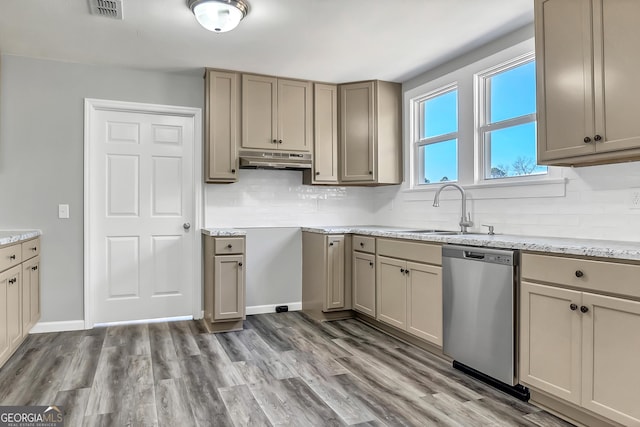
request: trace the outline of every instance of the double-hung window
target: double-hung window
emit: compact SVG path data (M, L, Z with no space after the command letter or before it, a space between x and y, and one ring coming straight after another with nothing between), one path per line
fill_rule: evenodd
M478 181L545 174L548 167L536 165L536 112L535 61L532 54L509 62L477 75L478 98L477 113L477 127L479 146L479 166Z
M414 186L458 180L458 87L454 84L443 87L420 98L413 103L414 111L414 123L416 127L414 131L413 149L416 167L414 171Z

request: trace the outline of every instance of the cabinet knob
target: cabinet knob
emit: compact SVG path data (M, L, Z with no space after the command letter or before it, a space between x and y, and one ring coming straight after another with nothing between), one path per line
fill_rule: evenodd
M228 244L227 247L229 249L231 249L233 247L232 244Z
M573 311L577 310L578 307L577 304L573 303L570 304L570 309Z
M238 264L239 267L242 267L243 265L242 261L241 263L240 261Z
M38 269L38 267L36 266L34 266L30 269L33 271L39 270Z
M591 138L587 136L588 137L585 137L583 141L585 142L583 143L589 143L591 142Z
M232 169L231 172L231 173L235 174L236 173L236 169Z
M8 283L11 284L12 284L16 283L17 279L15 278L11 278L13 279L9 279Z
M370 261L369 264L372 268L374 265L374 263Z
M335 243L331 242L330 241L329 246L333 246L334 244Z
M277 142L276 138L275 140L274 138L272 141L273 144L276 144Z
M360 242L360 246L363 247L364 247L364 243L362 242Z
M589 310L590 309L586 306L582 306L581 305L580 310L583 313L587 313Z
M408 269L405 270L406 275L409 275L410 274L410 270Z
M14 260L16 259L16 255L14 254L12 255L10 255L9 258L10 260Z
M597 141L601 141L602 139L603 138L599 135L595 135L594 140Z
M584 273L580 270L576 270L575 272L575 276L578 278L580 278L584 276Z
M370 176L371 175L374 173L371 171L368 172Z
M37 247L35 246L30 249L33 251L37 251Z
M315 175L320 175L320 173L321 172L317 171L316 170Z
M282 144L284 142L282 140L278 140L278 144Z
M403 275L405 273L405 269L401 268L400 271Z

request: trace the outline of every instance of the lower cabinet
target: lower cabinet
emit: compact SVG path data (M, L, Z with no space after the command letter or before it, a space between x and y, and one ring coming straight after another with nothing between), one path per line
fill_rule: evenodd
M31 328L35 325L40 318L40 256L35 257L22 263L22 314L23 336L26 336Z
M204 289L205 323L211 332L223 332L242 329L245 317L245 257L244 253L245 243L245 237L224 237L204 236Z
M376 289L375 282L376 278L375 259L375 255L356 251L353 251L352 257L353 291L353 309L361 313L374 317L376 316Z
M313 233L314 232L302 232L303 260L302 309L310 316L320 320L324 320L345 317L344 313L352 309L351 284L351 268L347 268L345 260L346 253L351 253L347 248L350 244L350 236Z
M0 305L3 309L0 319L0 364L5 362L22 341L22 322L21 303L22 281L22 271L19 265L0 273Z
M637 276L640 266L579 259L523 254L522 267L520 326L520 382L624 425L640 425L640 370L638 366L640 351L640 291L637 287ZM626 289L632 294L627 298L597 294L594 290L619 294Z
M442 283L441 248L436 245L428 245L417 243L382 239L378 239L378 244L376 267L377 320L398 328L438 346L442 346Z

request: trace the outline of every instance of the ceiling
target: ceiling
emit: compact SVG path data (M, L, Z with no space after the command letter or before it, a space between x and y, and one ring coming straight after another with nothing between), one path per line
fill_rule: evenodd
M211 67L339 83L368 79L379 79L402 82L533 21L533 0L249 0L250 12L235 30L220 35L201 28L187 6L187 0L123 0L124 21L90 15L87 0L0 0L0 53L83 63L179 72Z

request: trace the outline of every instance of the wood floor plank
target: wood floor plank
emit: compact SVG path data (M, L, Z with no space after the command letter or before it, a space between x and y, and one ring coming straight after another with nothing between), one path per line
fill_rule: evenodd
M113 347L118 346L124 348L127 355L150 355L150 350L148 324L135 324L131 325L126 325L108 326L103 346L106 347Z
M103 339L95 336L85 336L80 343L70 363L70 366L62 384L60 390L69 390L90 388L93 382L100 354L103 344Z
M82 426L86 409L88 402L91 389L89 388L84 388L80 389L68 390L58 392L52 403L64 409L64 421L66 426Z
M182 379L165 379L156 382L155 387L155 395L158 423L159 427L165 427L186 426L193 425L195 422L191 406L188 399L189 393Z
M171 379L180 378L182 374L180 368L178 361L178 357L170 329L167 323L154 323L148 325L150 347L154 378L157 382L166 379Z
M258 334L274 351L279 352L289 351L293 349L293 347L288 339L284 336L277 334L277 328L273 327L274 322L268 320L268 316L263 317L261 316L247 316L247 320L245 322L250 328L255 330Z
M273 426L246 385L240 385L238 386L229 387L219 389L220 394L224 402L235 427L250 427Z
M525 415L524 418L529 421L540 427L571 427L571 424L559 418L554 415L544 411L540 411Z
M200 351L188 321L182 321L178 322L172 322L168 323L169 328L178 357L183 358L191 356L200 355Z

